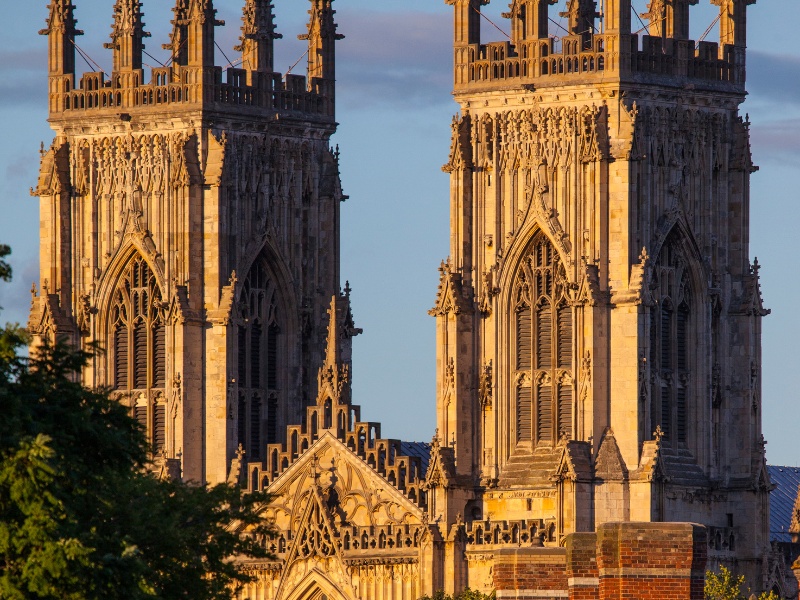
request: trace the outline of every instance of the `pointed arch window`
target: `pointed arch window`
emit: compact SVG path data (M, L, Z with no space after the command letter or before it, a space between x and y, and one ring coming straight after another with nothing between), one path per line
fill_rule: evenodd
M156 453L166 448L166 413L164 390L166 378L166 331L162 295L153 271L143 257L136 255L127 265L123 271L116 289L113 294L110 315L110 343L113 379L113 389L129 394L133 401L133 414L146 430Z
M573 322L572 307L569 301L566 273L559 255L547 237L539 231L533 238L515 278L512 297L514 301L513 322L515 380L517 384L515 392L516 443L552 444L561 436L573 437L573 348Z
M237 379L239 392L238 413L238 443L247 450L249 458L255 461L265 455L265 444L277 442L277 421L281 336L276 286L269 274L264 260L260 259L254 264L245 280L238 304L237 349Z
M649 359L651 367L652 428L660 427L663 433L663 441L677 447L684 447L687 443L689 432L689 401L691 353L692 309L692 295L690 275L677 235L671 234L663 246L653 270L652 291L653 305L650 309Z

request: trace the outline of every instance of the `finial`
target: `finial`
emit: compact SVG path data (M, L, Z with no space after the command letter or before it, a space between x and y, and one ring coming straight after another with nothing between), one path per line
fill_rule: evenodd
M352 290L351 289L349 282L349 280L347 280L345 285L344 292L345 297L349 299Z
M239 461L241 461L242 457L247 453L244 449L242 444L240 443L237 448L236 452L236 456Z
M435 431L434 435L432 439L431 444L432 449L437 449L440 447L441 439L439 433L439 428L436 428Z
M31 293L32 299L35 299L37 295L37 287L35 282L33 282L32 284L31 291L30 289Z
M641 265L646 265L650 258L646 247L643 247L639 256L639 260Z
M660 444L660 443L664 437L665 434L660 425L657 425L657 426L654 432L653 431L653 436L656 442Z

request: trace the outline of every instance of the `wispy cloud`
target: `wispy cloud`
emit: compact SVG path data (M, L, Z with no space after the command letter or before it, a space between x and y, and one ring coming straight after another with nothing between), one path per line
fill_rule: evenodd
M0 107L18 106L28 104L39 104L46 105L47 83L47 57L46 52L38 49L28 49L6 50L0 51Z
M800 105L800 58L753 51L748 51L748 82L747 86L754 99L763 102Z
M32 161L30 157L26 155L18 157L6 165L5 172L7 180L14 182L33 180L34 175L35 161Z
M751 128L751 137L755 155L796 165L800 152L800 118L794 119L787 119L771 123L759 125Z
M452 55L449 16L411 11L390 13L382 12L341 10L341 22L346 24L347 39L338 47L339 57L337 64L342 101L349 109L370 105L402 105L445 103L450 101Z
M0 50L0 73L6 74L23 71L32 72L30 73L46 72L47 64L47 54L45 49L37 47L9 50Z

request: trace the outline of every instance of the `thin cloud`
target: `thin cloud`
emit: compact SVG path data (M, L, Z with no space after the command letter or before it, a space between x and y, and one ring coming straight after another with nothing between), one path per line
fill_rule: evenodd
M748 51L748 89L754 98L760 101L784 105L788 103L793 104L800 104L800 58L773 54L756 51Z
M33 48L9 50L0 51L0 71L5 77L9 74L23 72L33 73L46 72L47 66L47 53L44 48Z
M47 89L46 74L42 77L19 78L14 81L9 81L5 79L0 80L0 108L37 105L44 107L46 110L47 94Z
M7 180L14 182L32 180L34 173L34 166L30 157L23 155L14 160L7 165L5 171Z
M751 127L751 137L753 149L756 156L767 158L796 165L800 152L800 118L794 118Z
M450 102L450 92L452 84L450 18L446 15L410 11L390 13L367 11L353 12L342 10L341 22L348 25L341 28L347 37L338 47L337 64L340 96L344 104L352 109L370 105L422 104L427 105Z

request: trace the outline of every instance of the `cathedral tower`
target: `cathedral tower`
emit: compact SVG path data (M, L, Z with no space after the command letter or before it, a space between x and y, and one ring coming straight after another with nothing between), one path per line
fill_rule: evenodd
M51 0L47 25L50 72L50 122L56 138L43 156L37 189L41 210L41 292L34 291L30 327L36 339L63 337L82 349L95 342L102 348L82 375L87 386L111 388L145 426L155 453L172 469L191 481L223 481L239 444L251 460L263 459L267 444L284 442L286 424L299 423L317 396L317 374L324 362L330 298L339 295L339 203L344 200L338 173L338 154L330 149L329 138L335 132L333 43L339 38L329 2L312 1L308 45L319 66L309 78L273 72L274 18L269 0L244 0L240 68L215 66L215 28L219 26L212 0L176 0L168 64L145 71L142 60L145 33L140 0L115 0L110 48L113 53L113 72L75 73L75 38L77 31L72 0Z
M454 9L454 94L462 112L453 121L450 157L444 168L451 181L451 257L442 265L437 304L438 431L455 457L454 473L446 490L438 490L435 518L450 526L464 514L470 543L489 543L492 530L510 531L512 520L546 545L558 545L565 535L616 521L692 521L709 527L711 561L734 562L755 581L768 540L768 482L761 429L761 318L768 312L762 307L757 263L750 260L749 227L751 158L747 120L738 113L745 96L746 7L754 0L720 0L720 43L689 40L690 0L651 0L644 30L631 31L631 0L567 0L565 33L548 31L551 0L513 0L507 13L510 40L490 43L480 41L481 0L446 0Z

